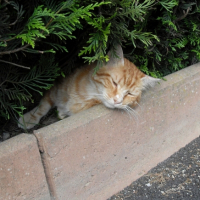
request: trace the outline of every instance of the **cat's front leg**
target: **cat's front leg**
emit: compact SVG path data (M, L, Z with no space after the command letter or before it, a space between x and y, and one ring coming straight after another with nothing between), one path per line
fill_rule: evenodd
M70 114L69 109L62 107L57 107L58 114L58 118L60 119L64 119L66 117L71 115L71 112Z
M34 127L34 126L38 124L42 116L37 113L38 107L35 108L29 112L20 117L18 123L18 127L22 128L23 129L30 129Z

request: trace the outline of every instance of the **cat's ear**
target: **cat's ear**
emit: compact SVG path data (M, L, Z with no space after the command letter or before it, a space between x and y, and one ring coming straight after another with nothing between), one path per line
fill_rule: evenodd
M142 89L144 90L150 87L154 87L160 80L161 79L150 77L152 76L145 75L142 79L141 77L142 83Z
M108 52L109 61L106 64L106 66L112 66L110 67L114 66L112 67L118 66L122 66L120 65L124 66L124 59L122 47L120 45L116 45L113 50Z

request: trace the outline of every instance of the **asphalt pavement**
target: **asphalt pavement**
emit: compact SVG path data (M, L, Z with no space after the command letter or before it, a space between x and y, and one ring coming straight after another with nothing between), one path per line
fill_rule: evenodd
M132 184L110 198L107 200L169 200L173 199L184 200L200 200L200 136L181 149L166 160L159 164L154 168L149 171L148 173L132 183Z

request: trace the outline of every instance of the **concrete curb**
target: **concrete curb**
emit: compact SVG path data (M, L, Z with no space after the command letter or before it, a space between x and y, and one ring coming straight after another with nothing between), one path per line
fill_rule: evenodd
M144 94L140 106L134 110L138 111L137 118L132 117L121 111L107 109L103 106L97 106L41 129L35 131L36 141L33 135L21 135L5 142L0 147L0 199L9 199L7 193L12 199L23 190L22 185L12 184L15 177L5 178L10 161L20 149L14 145L13 151L7 150L5 144L10 143L9 148L17 141L24 139L23 146L23 155L21 150L19 159L13 161L14 170L18 171L20 178L17 182L24 181L24 177L21 174L20 167L14 163L24 162L24 158L27 164L38 171L41 180L44 180L44 173L46 178L43 182L43 193L39 193L36 188L34 194L29 192L33 186L31 182L26 184L26 199L42 199L39 194L46 195L44 199L49 199L49 190L51 199L62 200L105 200L115 193L119 191L129 184L143 175L149 170L194 139L199 136L200 130L200 63L177 72L166 77L168 81L164 82ZM28 150L30 143L35 149L34 153ZM8 184L12 185L13 190L9 190ZM24 137L31 139L27 143L25 138ZM4 169L1 167L3 162Z
M45 176L44 171L41 160L36 139L33 135L23 134L6 141L1 143L0 150L0 200L8 200L13 199L20 200L24 199L27 200L31 199L44 200L49 200L50 196L48 187Z

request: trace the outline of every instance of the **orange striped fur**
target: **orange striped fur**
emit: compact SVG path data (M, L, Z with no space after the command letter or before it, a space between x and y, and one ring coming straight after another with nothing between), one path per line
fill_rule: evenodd
M133 112L132 108L140 101L142 91L149 86L152 86L159 80L146 75L142 72L132 63L128 60L124 58L121 46L118 45L115 50L118 57L112 57L110 51L108 54L109 60L94 76L93 71L95 64L85 66L79 69L73 74L65 78L51 88L42 99L39 105L19 119L18 126L25 129L29 129L38 124L41 118L53 107L57 107L59 119L62 119L67 116L74 114L87 109L97 104L103 104L109 108L117 108L126 110L129 112Z

